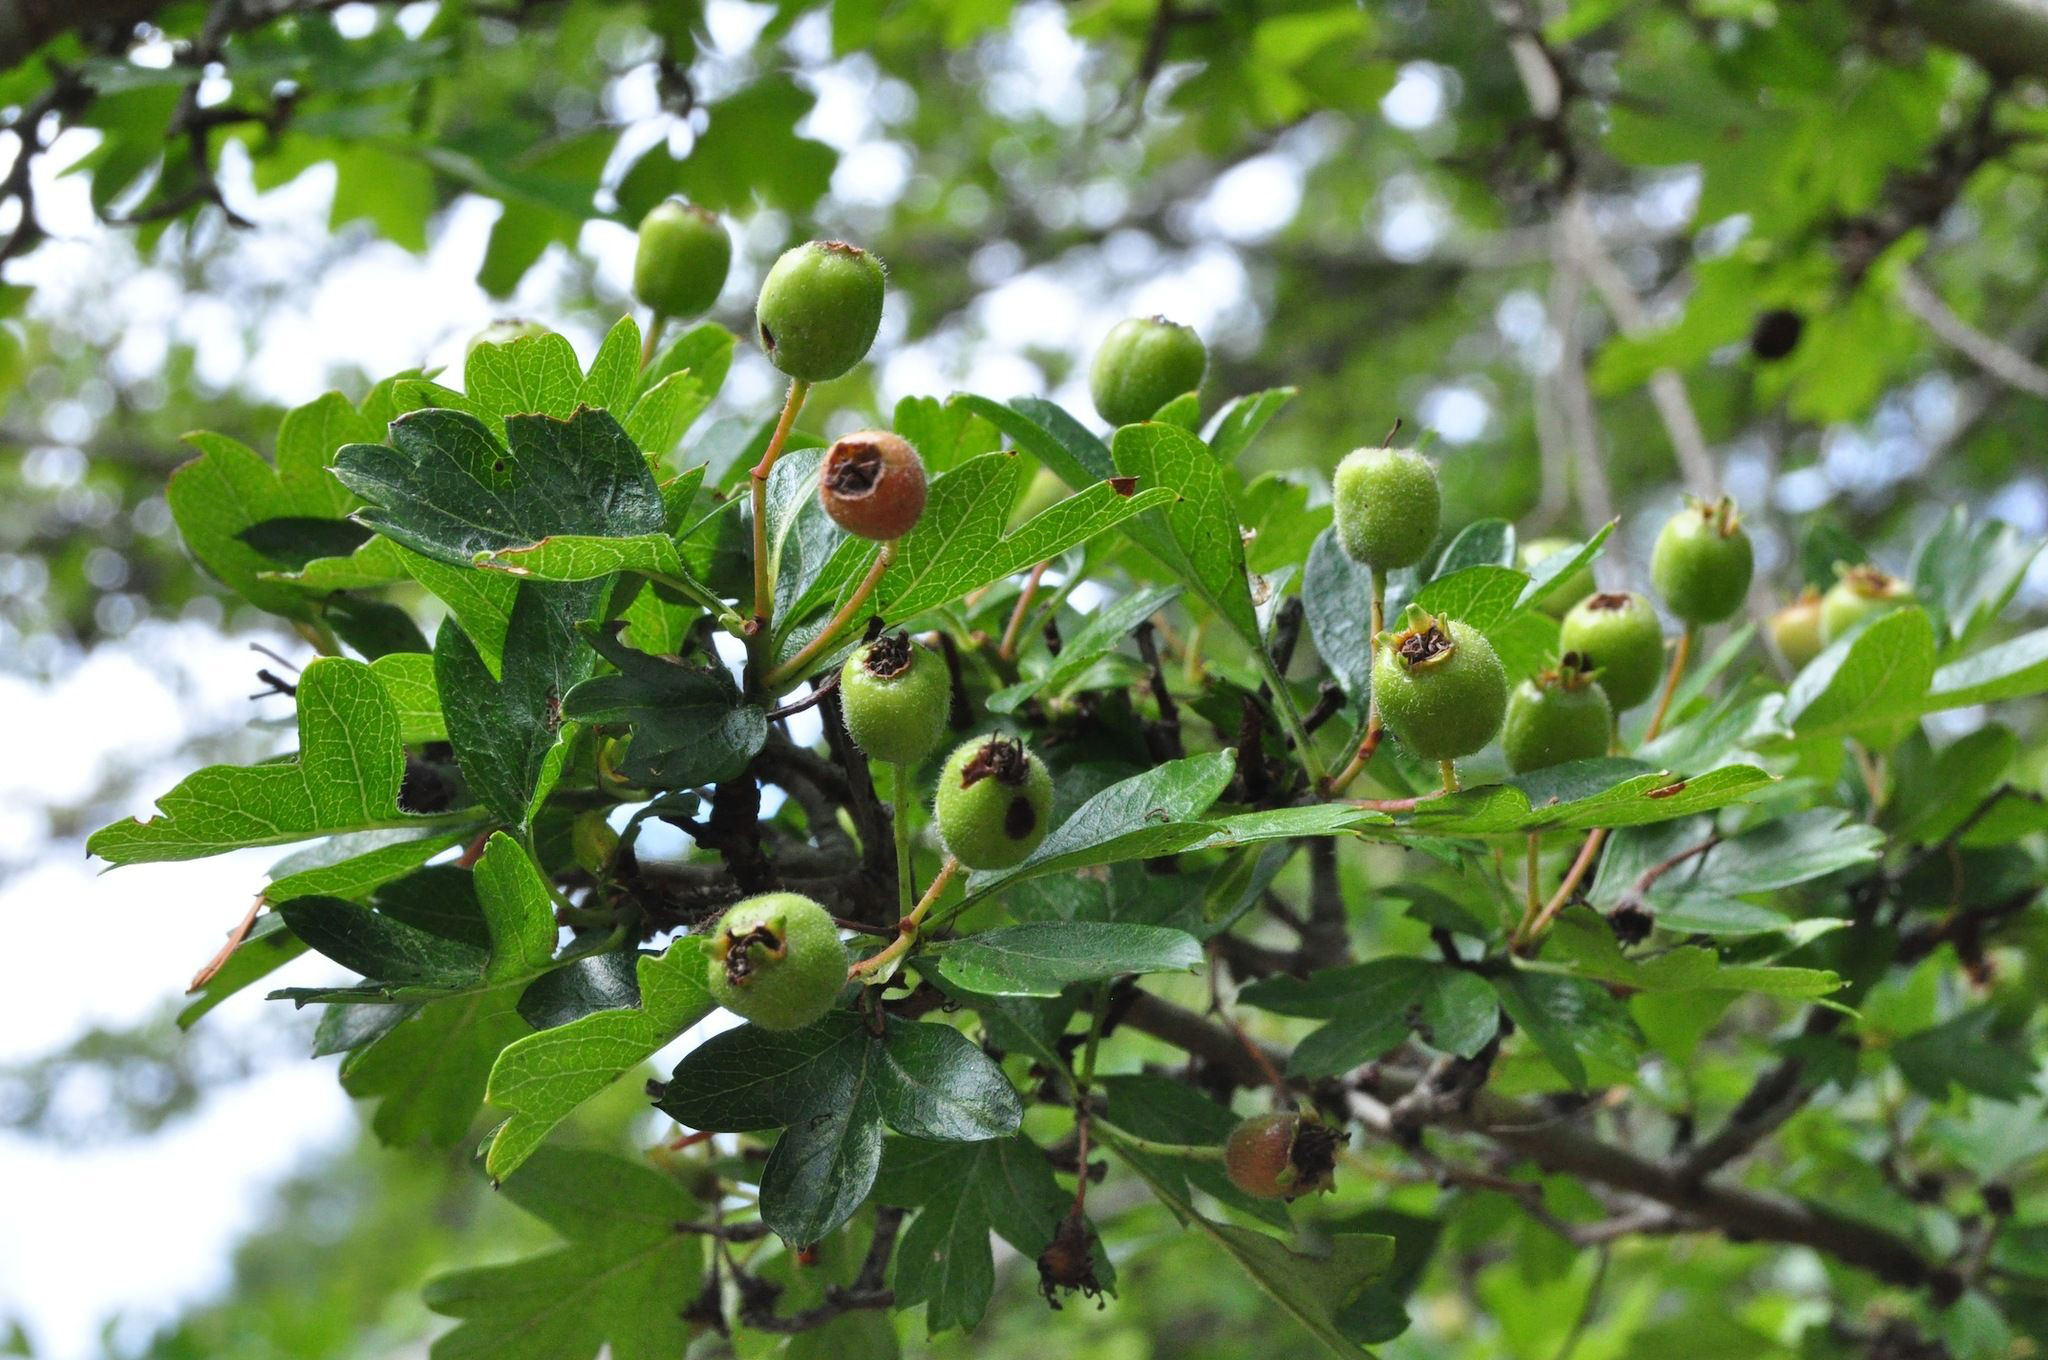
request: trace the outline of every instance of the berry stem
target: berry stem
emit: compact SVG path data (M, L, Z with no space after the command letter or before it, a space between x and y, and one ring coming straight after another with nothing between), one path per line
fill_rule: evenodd
M883 544L875 560L853 593L817 635L792 658L769 671L762 683L771 691L795 678L833 644L872 594L895 557L896 540Z
M1596 858L1608 834L1608 828L1600 828L1591 832L1570 867L1565 878L1518 943L1517 952L1526 952L1568 902Z
M1198 1145L1169 1143L1143 1138L1128 1132L1102 1119L1100 1115L1092 1115L1091 1120L1098 1133L1105 1134L1124 1151L1176 1157L1192 1160L1219 1161L1224 1160L1225 1150L1223 1144L1202 1144Z
M1654 740L1661 731L1694 644L1696 629L1694 625L1688 624L1681 633L1659 700L1644 734L1644 742Z
M1539 886L1541 833L1530 833L1527 840L1524 913L1510 941L1510 952L1518 951L1533 929L1541 911L1542 903Z
M653 309L650 313L648 324L643 336L638 367L644 371L652 362L658 349L659 340L669 318L660 309Z
M901 914L907 917L912 912L914 888L909 823L911 801L907 795L911 786L911 768L904 762L892 762L893 781L891 811Z
M886 969L910 950L924 919L960 866L958 860L949 856L914 908L899 922L897 937L876 954L851 965L848 972L848 981L857 981Z
M765 510L768 478L782 451L807 394L809 383L792 378L780 416L760 460L751 471L753 605L751 613L752 642L756 650L765 646L773 605L771 587L768 579Z
M1032 570L1019 596L998 646L998 657L1005 662L1014 661L1022 628L1042 578L1050 563L1041 560Z
M1378 709L1376 692L1372 691L1369 680L1368 711L1364 733L1351 759L1339 773L1326 782L1324 791L1329 797L1341 795L1369 763L1381 739L1382 729ZM1385 591L1383 578L1377 568L1369 568L1370 596L1370 630L1368 642L1368 674L1372 662L1376 660L1379 636L1384 626ZM1394 429L1398 431L1400 423L1397 419Z
M1450 794L1459 792L1461 788L1454 761L1448 759L1439 762L1444 792Z

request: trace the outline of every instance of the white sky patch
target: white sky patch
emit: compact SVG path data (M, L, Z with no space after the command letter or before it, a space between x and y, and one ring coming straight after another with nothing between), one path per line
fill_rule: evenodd
M1411 62L1401 68L1395 84L1381 100L1379 110L1388 123L1405 131L1415 131L1432 126L1443 116L1447 100L1444 80L1436 67L1425 62Z
M1491 404L1477 388L1463 384L1436 386L1425 393L1418 405L1418 415L1424 428L1433 431L1448 444L1463 445L1475 441L1484 433L1491 414Z
M1266 154L1246 159L1219 176L1195 212L1198 227L1233 241L1250 243L1266 240L1293 221L1302 199L1303 175L1301 167L1282 155Z

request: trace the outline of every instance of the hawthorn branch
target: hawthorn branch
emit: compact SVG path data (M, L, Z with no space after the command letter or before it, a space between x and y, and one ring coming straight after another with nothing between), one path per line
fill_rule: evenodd
M1934 289L1911 268L1900 269L1896 282L1897 295L1904 308L1925 323L1938 338L1956 350L1991 378L2018 392L2048 400L2048 370L2013 348L1971 325L1953 311Z
M905 1211L887 1206L878 1206L873 1237L867 1254L853 1282L848 1286L827 1285L822 1303L792 1314L783 1315L772 1312L773 1296L764 1291L743 1301L738 1320L744 1325L764 1333L791 1334L812 1330L850 1311L891 1307L896 1298L885 1282L889 1263Z

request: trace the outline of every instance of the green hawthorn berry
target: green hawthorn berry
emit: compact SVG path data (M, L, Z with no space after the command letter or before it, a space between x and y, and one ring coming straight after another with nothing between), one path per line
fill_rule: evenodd
M465 359L481 345L507 345L519 340L548 334L547 328L538 322L516 318L503 318L490 323L470 338L465 349Z
M806 1027L831 1008L846 980L849 959L832 917L816 901L796 893L775 892L743 900L729 909L717 925L710 944L709 991L718 1004L763 1028L785 1030Z
M973 739L957 747L947 760L939 778L934 811L939 833L949 853L969 869L1003 869L1022 862L1046 836L1052 801L1051 779L1044 766L1019 740L992 735Z
M1293 1113L1277 1113L1246 1118L1231 1132L1225 1144L1225 1169L1230 1181L1245 1193L1258 1198L1291 1200L1307 1194L1331 1190L1341 1137L1316 1119Z
M1207 363L1205 346L1193 329L1156 316L1149 318L1130 318L1114 326L1096 353L1090 372L1091 393L1098 413L1112 425L1121 426L1150 420L1164 404L1199 387Z
M1906 583L1877 566L1867 563L1854 566L1837 565L1838 580L1822 597L1820 609L1820 630L1823 643L1831 643L1863 620L1891 611L1913 601L1913 592Z
M1695 499L1665 524L1652 550L1651 581L1671 613L1692 626L1716 623L1731 616L1742 607L1753 573L1753 549L1732 499L1724 497L1712 504Z
M1521 682L1510 698L1500 741L1510 769L1519 773L1606 755L1612 744L1614 715L1604 690L1581 666L1577 654L1566 654L1558 667Z
M1646 597L1628 591L1593 594L1568 611L1562 623L1560 649L1580 656L1585 668L1595 673L1616 714L1636 706L1656 690L1663 668L1663 634L1658 617Z
M1500 730L1509 695L1506 673L1492 646L1478 632L1462 622L1436 619L1417 609L1402 632L1381 635L1372 669L1372 688L1384 726L1417 758L1441 761L1472 754L1486 746Z
M1795 669L1802 669L1815 658L1824 647L1822 632L1822 595L1809 586L1798 598L1772 615L1769 621L1769 631L1774 643L1787 662Z
M1590 562L1558 580L1535 606L1542 612L1560 621L1573 604L1598 590ZM1531 572L1550 557L1575 550L1579 545L1573 540L1553 537L1535 539L1521 545L1518 557L1524 570Z
M777 368L792 378L808 382L824 382L845 374L867 354L878 331L883 308L886 274L878 258L856 246L840 241L812 241L786 251L772 266L762 284L757 307L757 330L763 348Z
M1381 572L1414 565L1421 560L1436 538L1440 516L1440 492L1434 467L1418 452L1409 449L1363 448L1352 451L1339 463L1333 475L1333 522L1340 546L1355 561Z
M707 311L715 304L729 273L732 251L730 234L715 214L679 198L671 198L655 206L640 222L633 278L633 293L642 303L663 317L692 317Z
M841 667L840 690L845 727L855 742L872 760L908 765L920 761L935 748L946 726L950 696L950 678L943 661L899 631L879 638L856 651Z
M889 431L865 430L839 438L828 450L820 469L819 495L827 514L844 530L859 537L880 541L895 540L915 526L927 501L927 477L921 458L906 440Z

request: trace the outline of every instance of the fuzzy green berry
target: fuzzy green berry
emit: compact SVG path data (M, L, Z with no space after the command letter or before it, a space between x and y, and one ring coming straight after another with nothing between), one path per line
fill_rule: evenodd
M1798 598L1772 615L1768 624L1770 635L1779 652L1793 669L1802 669L1814 659L1824 647L1822 632L1822 595L1809 586Z
M1355 561L1381 572L1415 565L1435 542L1440 521L1441 497L1434 466L1418 452L1409 449L1363 448L1352 451L1339 463L1333 475L1333 522L1340 546Z
M1716 623L1729 617L1742 607L1754 571L1753 548L1732 499L1724 497L1713 504L1695 499L1665 524L1654 546L1650 566L1652 583L1672 614L1694 626Z
M726 912L710 941L709 988L714 1001L764 1029L787 1030L807 1026L831 1008L846 980L849 958L832 917L814 900L793 892L775 892L740 901Z
M1631 592L1611 592L1592 595L1568 610L1561 627L1560 650L1580 656L1586 669L1595 672L1616 714L1624 712L1648 698L1656 689L1664 666L1662 626L1647 598Z
M548 334L547 328L538 322L516 318L503 318L491 322L470 338L465 348L465 359L483 345L508 345L516 341Z
M680 198L671 198L654 207L640 222L633 278L634 295L660 317L692 317L709 310L715 303L729 274L732 252L731 236L717 216Z
M882 637L857 650L841 667L840 692L845 727L856 744L873 760L909 765L922 760L935 748L945 728L950 698L950 678L943 661L899 631Z
M885 271L878 258L856 246L840 241L811 241L785 252L771 268L762 285L757 306L757 330L762 347L776 367L792 378L807 382L824 382L845 374L869 352L879 328L885 292Z
M1384 726L1417 758L1442 761L1472 754L1485 747L1500 730L1508 700L1508 677L1493 648L1480 633L1460 621L1437 619L1416 610L1404 631L1381 635L1372 669L1372 688Z
M1097 352L1090 371L1091 394L1098 413L1112 425L1121 426L1150 420L1164 404L1199 387L1206 365L1206 347L1193 329L1159 317L1127 319L1113 327Z
M1251 1117L1241 1122L1226 1139L1224 1163L1227 1176L1238 1189L1256 1198L1288 1200L1332 1189L1340 1137L1318 1120L1293 1113L1277 1113Z
M992 735L963 742L948 758L939 777L934 813L939 833L949 853L969 869L1002 869L1021 863L1043 840L1049 827L1052 798L1051 779L1043 764L1019 740Z
M1824 643L1831 643L1863 620L1897 609L1913 601L1913 592L1905 582L1879 567L1866 563L1857 566L1837 566L1838 581L1822 596L1820 608L1820 631Z
M887 542L908 533L921 516L927 499L927 471L913 447L901 437L888 431L865 430L839 438L828 450L820 469L819 498L829 517L843 529L861 538Z
M1510 697L1501 737L1503 752L1512 771L1520 773L1605 755L1611 747L1614 723L1612 708L1602 687L1587 673L1579 668L1576 654L1566 654L1559 667L1522 682Z
M1536 602L1536 608L1560 621L1574 604L1597 591L1597 584L1589 562L1555 582L1544 598ZM1519 547L1519 559L1524 570L1531 573L1548 559L1559 554L1575 551L1580 545L1571 539L1549 537L1530 540Z

